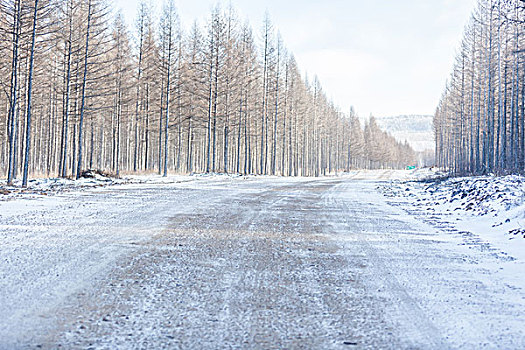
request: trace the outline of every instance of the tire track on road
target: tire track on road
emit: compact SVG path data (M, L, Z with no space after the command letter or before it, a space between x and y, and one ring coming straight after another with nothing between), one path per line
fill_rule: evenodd
M370 285L370 292L378 291L377 287L382 288L381 292L386 296L386 301L397 304L394 310L390 310L391 321L400 321L401 329L410 333L403 336L409 343L414 342L414 346L429 349L445 349L450 348L438 329L432 322L429 317L413 298L410 293L396 278L396 272L391 270L388 266L388 262L393 260L392 254L385 250L380 251L370 243L370 235L375 231L384 235L389 233L385 229L388 218L384 217L379 218L369 217L367 226L371 226L365 230L355 221L351 221L352 217L366 215L364 210L356 212L354 206L350 205L348 201L343 198L343 194L349 191L350 185L347 181L333 187L325 197L325 205L339 207L350 219L342 221L335 217L330 221L334 231L341 235L351 235L352 244L346 244L347 249L354 250L358 244L358 249L362 249L366 260L362 264L368 264ZM383 222L382 226L373 227L371 222ZM386 179L390 173L381 174L380 179ZM392 308L385 305L387 311ZM368 215L374 214L368 211Z

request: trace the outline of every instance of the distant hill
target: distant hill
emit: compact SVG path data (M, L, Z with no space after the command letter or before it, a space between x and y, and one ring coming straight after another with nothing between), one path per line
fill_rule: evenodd
M401 115L403 116L379 117L377 119L377 123L381 128L389 133L401 142L407 141L415 151L422 152L434 149L433 116L429 115Z

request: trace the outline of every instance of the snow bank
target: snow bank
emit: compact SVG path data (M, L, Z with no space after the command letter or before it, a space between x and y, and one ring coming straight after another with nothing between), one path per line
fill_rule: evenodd
M456 231L477 234L481 240L498 248L521 260L525 260L525 180L523 176L511 175L502 177L490 176L451 178L441 177L439 173L427 173L419 171L413 174L416 180L402 182L398 180L386 186L381 186L382 192L393 202L407 202L408 207L431 220L439 218L439 220L447 223Z
M130 181L124 178L117 178L95 171L87 171L83 173L83 177L78 180L74 180L67 178L42 178L29 180L27 188L22 188L22 180L16 180L13 186L8 186L6 180L0 180L0 201L11 200L18 198L30 198L42 196L86 188L104 187L106 186L125 183Z
M60 193L99 187L105 187L117 185L134 184L152 184L156 185L171 184L177 184L210 179L222 181L232 180L238 178L243 178L247 177L239 174L222 174L218 173L183 175L169 175L166 177L156 174L126 175L118 178L104 172L92 170L88 170L82 173L82 178L75 180L68 178L41 178L29 180L27 188L22 188L22 180L16 180L13 186L8 186L6 180L0 180L0 201L11 201L15 199L34 198Z

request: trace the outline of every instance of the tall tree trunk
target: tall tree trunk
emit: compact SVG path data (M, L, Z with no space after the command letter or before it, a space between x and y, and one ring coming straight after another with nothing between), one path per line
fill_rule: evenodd
M164 167L163 176L167 178L168 172L168 149L169 127L170 100L171 76L171 71L172 49L172 36L171 38L172 33L170 28L169 42L168 47L167 74L166 93L165 91L166 97L166 110L165 114L164 137Z
M27 188L28 178L28 169L30 160L31 144L31 123L32 111L31 107L32 97L33 75L34 65L34 54L35 48L36 32L38 9L38 0L34 1L33 23L30 55L30 59L28 77L27 101L26 126L26 143L24 164L23 181L22 186Z
M12 61L11 89L10 106L8 119L9 131L9 154L8 177L8 184L12 186L16 171L16 144L17 122L16 117L18 89L19 44L21 25L21 0L17 0L14 5L13 22L13 38Z
M79 179L81 175L82 167L82 159L83 128L83 124L85 112L86 96L86 87L88 68L89 42L92 14L92 4L91 0L88 0L88 12L85 48L84 63L84 71L82 85L81 105L79 126L78 135L78 163L77 167L76 178Z

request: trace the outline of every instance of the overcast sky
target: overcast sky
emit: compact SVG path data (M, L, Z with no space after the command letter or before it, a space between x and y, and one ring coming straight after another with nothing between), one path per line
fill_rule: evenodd
M317 75L326 92L342 110L347 111L353 105L360 116L365 117L372 114L378 117L405 114L433 114L452 66L456 50L462 37L463 29L475 4L474 0L273 0L231 0L241 16L248 18L256 33L260 32L265 11L268 10L275 25L280 31L289 50L293 52L303 72L308 72L309 76ZM183 24L188 27L196 18L203 24L216 0L177 0L176 4ZM115 0L116 6L121 8L130 26L135 19L138 0ZM152 0L154 6L160 9L162 1Z

